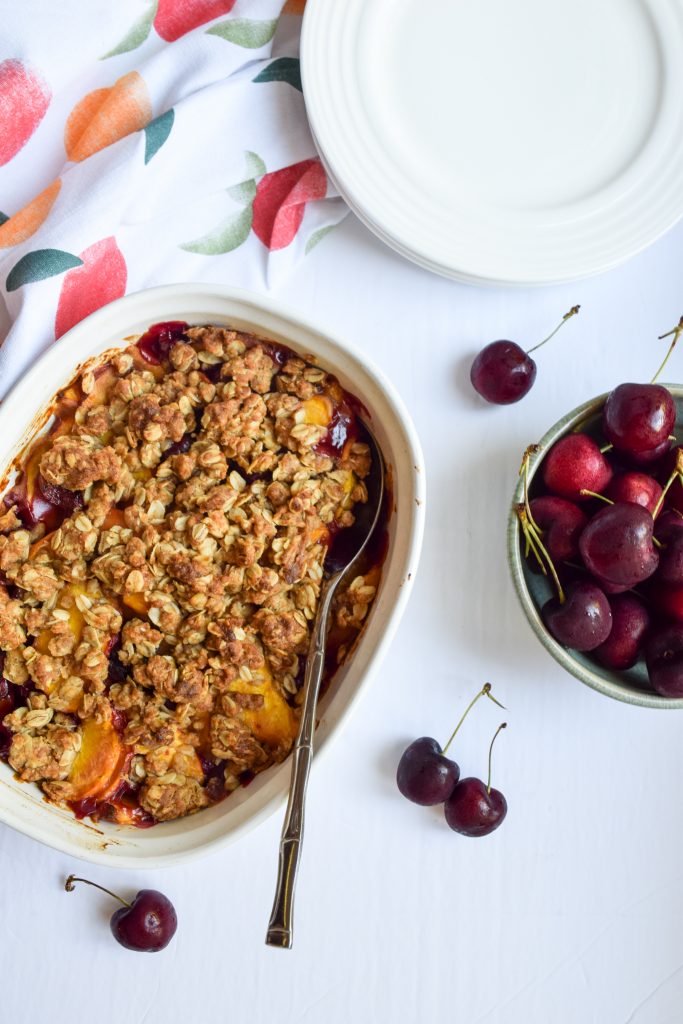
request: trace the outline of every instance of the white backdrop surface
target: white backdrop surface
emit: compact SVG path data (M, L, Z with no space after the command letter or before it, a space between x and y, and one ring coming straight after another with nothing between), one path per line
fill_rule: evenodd
M563 672L537 643L517 606L505 564L505 519L521 451L565 411L623 380L650 379L663 351L657 336L675 325L683 311L683 225L622 268L595 280L544 290L478 290L437 278L399 259L350 218L321 244L279 294L294 307L359 345L393 378L414 417L424 447L428 476L427 530L419 579L395 644L372 689L311 781L305 846L297 896L295 948L290 952L266 948L263 942L273 892L280 821L275 817L226 851L186 866L143 875L87 867L0 826L2 897L0 1020L4 1023L176 1024L416 1024L431 1020L461 1024L680 1024L683 1004L683 742L683 714L628 707L599 696ZM444 742L465 703L487 679L505 705L509 727L497 744L493 780L509 799L508 820L486 839L468 840L450 832L438 812L404 802L393 782L397 760L407 741L428 733ZM537 385L521 404L498 409L474 400L467 377L470 358L485 342L503 337L531 346L576 302L582 314L539 354ZM114 905L91 889L64 894L62 880L74 870L130 896L140 887L159 887L173 899L180 919L177 937L166 951L152 956L127 952L115 943L106 924ZM464 774L484 773L488 741L502 714L486 701L460 733L456 755ZM665 377L683 381L683 350L674 355Z

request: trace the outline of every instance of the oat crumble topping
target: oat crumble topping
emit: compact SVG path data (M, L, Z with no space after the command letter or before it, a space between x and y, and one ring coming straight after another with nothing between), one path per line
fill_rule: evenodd
M298 727L300 687L327 547L335 532L354 523L354 506L367 500L366 480L371 469L368 446L357 438L354 402L331 375L282 346L227 328L176 323L152 327L140 340L86 370L57 397L53 427L25 453L17 480L0 510L0 751L21 779L39 784L49 800L84 814L139 826L177 818L211 804L289 753ZM335 662L343 662L362 628L379 581L381 559L371 560L340 594L335 605L331 647Z

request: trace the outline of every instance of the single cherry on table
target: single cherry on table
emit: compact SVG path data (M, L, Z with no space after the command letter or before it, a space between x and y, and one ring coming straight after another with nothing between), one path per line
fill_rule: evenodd
M170 942L177 929L177 915L172 903L166 896L157 890L145 889L139 891L131 903L102 886L83 878L71 875L65 881L65 890L71 892L75 887L74 883L81 882L99 889L120 902L123 906L114 912L110 920L110 927L115 939L123 946L134 951L155 952L164 949Z
M507 340L494 341L483 348L473 361L470 372L470 379L473 387L485 400L493 404L511 404L518 401L527 394L536 379L537 365L530 355L551 339L564 323L579 312L580 307L576 305L565 315L559 325L542 341L526 352L517 343Z

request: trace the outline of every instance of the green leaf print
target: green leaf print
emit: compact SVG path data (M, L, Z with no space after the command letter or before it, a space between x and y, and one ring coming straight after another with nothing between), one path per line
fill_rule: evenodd
M302 86L300 70L300 62L298 58L290 57L282 57L274 60L265 67L252 81L256 83L284 82L290 85L299 91L303 91Z
M226 190L233 200L241 205L251 204L256 196L256 182L252 179L230 187Z
M337 225L329 225L321 228L315 231L309 238L305 248L305 255L308 255L326 235L330 233Z
M174 109L172 108L167 111L156 118L145 127L145 157L144 161L147 165L168 138L174 123Z
M246 151L245 155L246 163L246 171L245 180L260 177L266 173L266 164L259 155L251 151Z
M26 254L17 262L8 275L5 287L8 292L16 290L24 285L52 277L63 273L68 270L84 264L80 258L70 253L56 249L41 249Z
M252 209L251 204L237 214L231 216L216 229L197 239L179 246L183 250L193 253L207 255L221 255L238 248L247 238L251 229L252 219Z
M214 35L244 48L257 49L267 44L273 37L279 20L258 21L246 19L231 19L213 26L207 30L207 34Z
M135 22L127 33L119 43L113 49L102 56L99 60L103 60L132 51L141 45L148 38L157 10L158 0L153 0L147 11Z

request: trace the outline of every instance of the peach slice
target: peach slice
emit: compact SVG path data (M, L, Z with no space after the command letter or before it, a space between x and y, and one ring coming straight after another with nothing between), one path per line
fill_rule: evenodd
M138 615L142 617L147 617L149 610L149 608L142 593L128 593L123 596L123 602L126 606L134 611Z
M95 372L94 385L92 391L81 400L75 413L75 417L78 423L83 423L88 412L104 404L108 399L111 388L118 379L118 375L111 365L106 364L103 368Z
M132 345L128 351L133 358L133 363L136 370L141 371L151 372L158 381L164 376L165 372L164 365L152 363L145 359L137 345Z
M74 761L68 779L70 786L69 800L78 801L88 798L104 799L117 788L126 763L127 752L118 733L109 722L101 723L89 718L83 725L81 748Z
M57 607L68 610L68 617L69 626L76 640L76 646L80 642L84 625L84 617L77 605L76 600L77 595L86 595L86 589L81 584L71 583L64 587L59 596ZM41 653L49 653L48 648L49 642L52 637L52 631L48 627L38 634L33 647Z
M263 707L256 709L245 709L240 714L241 719L253 732L257 739L275 747L285 741L293 741L298 731L298 722L291 707L274 687L272 677L266 667L252 673L252 681L248 682L239 677L231 685L231 689L240 693L261 694L264 699Z
M125 516L123 510L115 507L112 507L107 514L102 524L102 530L105 531L117 526L120 527L125 527Z
M291 708L282 697L274 688L270 687L264 691L264 706L258 710L244 711L244 719L259 740L273 746L277 746L284 741L293 741L297 734L298 724Z
M29 549L29 560L34 561L41 552L49 547L56 532L57 531L51 531L33 543Z
M319 395L306 400L302 404L302 408L304 412L304 418L303 422L307 424L327 427L331 421L333 413L333 409L331 400L325 396Z

